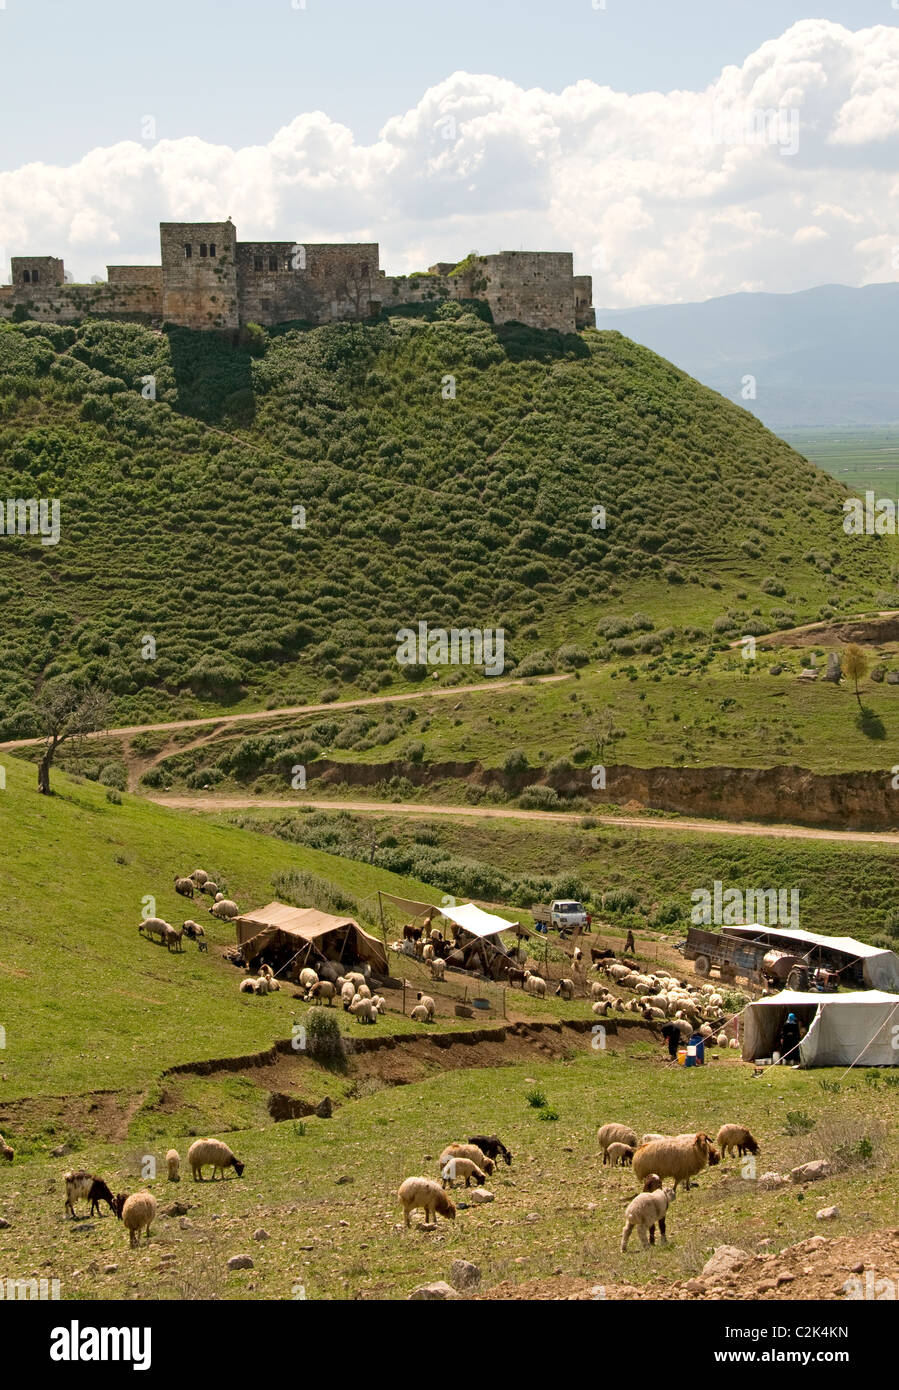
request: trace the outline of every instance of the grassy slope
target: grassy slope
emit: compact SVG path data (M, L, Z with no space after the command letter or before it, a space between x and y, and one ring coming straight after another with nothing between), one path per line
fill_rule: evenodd
M895 1222L898 1091L881 1079L875 1092L857 1072L836 1096L821 1089L822 1074L782 1070L754 1080L751 1069L729 1058L698 1071L674 1071L643 1043L630 1046L628 1056L592 1051L585 1040L565 1062L535 1061L502 1069L453 1071L416 1085L385 1088L340 1108L331 1121L307 1120L303 1134L290 1121L226 1136L247 1167L243 1180L171 1187L162 1176L149 1184L162 1206L175 1198L190 1204L188 1226L160 1217L148 1249L129 1253L123 1227L109 1217L73 1228L63 1220L62 1161L34 1161L4 1172L3 1210L13 1227L0 1233L5 1268L10 1277L35 1270L62 1279L62 1298L166 1297L310 1299L403 1298L419 1282L447 1276L454 1257L480 1264L485 1284L561 1273L609 1283L678 1278L697 1272L716 1245L731 1244L751 1250L766 1236L775 1250L820 1231L815 1209L838 1201L842 1217L827 1233L871 1232ZM602 1169L596 1150L595 1127L611 1119L632 1123L638 1132L709 1130L734 1119L749 1125L762 1144L758 1171L781 1170L824 1154L846 1153L847 1167L803 1194L795 1188L761 1194L732 1161L701 1176L698 1188L680 1194L668 1218L669 1248L618 1252L624 1205L637 1186L629 1171ZM396 1187L410 1173L435 1174L442 1144L483 1129L501 1134L515 1158L490 1181L497 1200L484 1208L469 1207L431 1234L397 1229ZM184 1157L188 1142L173 1131L153 1145L94 1146L79 1157L122 1190L135 1190L142 1154L155 1153L162 1174L164 1149L173 1142ZM524 1100L533 1081L541 1087L561 1118L544 1124ZM229 1274L225 1261L238 1252L252 1254L255 1269ZM796 1113L806 1117L810 1132L790 1135ZM867 1137L873 1152L865 1161L856 1147ZM251 1236L260 1225L271 1238L259 1244ZM161 1267L160 1253L175 1257Z
M133 325L94 323L75 329L0 325L0 357L6 381L0 400L0 493L61 498L64 530L58 547L8 537L0 549L0 707L7 716L43 677L78 667L114 685L121 721L317 697L325 687L348 694L401 685L394 633L413 623L505 627L511 662L570 643L598 652L597 620L613 613L644 612L666 650L682 641L700 649L725 632L716 619L773 627L784 609L805 620L829 607L866 608L889 583L890 542L841 533L842 488L765 430L756 419L614 332L565 338L512 328L495 330L470 315L454 321L392 320L387 324L279 332L259 360L208 335L159 335ZM306 530L290 529L290 508L299 501L308 509ZM608 531L590 529L593 504L607 507ZM443 401L439 382L449 372L457 378L456 399ZM140 380L155 375L158 400L141 399ZM158 642L155 662L140 656L147 633Z
M239 975L212 950L201 956L189 942L183 954L169 953L137 934L144 898L156 894L156 913L177 924L190 915L202 921L212 943L234 944L234 929L211 918L201 905L174 895L172 877L199 864L222 876L240 906L259 905L273 899L272 875L294 867L325 877L362 900L379 888L432 902L441 895L417 881L186 814L173 813L126 795L120 805L109 804L102 787L55 776L56 796L43 799L33 788L33 771L26 763L8 760L6 789L0 792L0 842L4 847L0 878L0 975L6 1048L2 1056L2 1099L108 1088L137 1089L174 1063L255 1052L290 1034L290 1020L302 1010L287 991L262 999L237 994ZM415 1029L406 1019L390 1016L394 1032Z

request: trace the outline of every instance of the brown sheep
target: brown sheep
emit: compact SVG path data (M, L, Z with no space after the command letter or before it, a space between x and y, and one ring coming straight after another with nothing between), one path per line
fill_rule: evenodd
M398 1190L398 1196L403 1208L405 1227L411 1226L411 1211L417 1207L424 1208L426 1225L435 1225L438 1213L448 1220L455 1220L456 1209L454 1204L438 1183L428 1178L419 1176L406 1178Z
M659 1178L673 1177L675 1193L679 1182L684 1182L689 1189L690 1179L709 1165L720 1162L720 1155L704 1132L693 1134L680 1135L653 1141L638 1147L633 1159L634 1176L642 1180L655 1173Z
M721 1151L722 1158L727 1158L730 1147L734 1149L741 1158L747 1151L755 1156L759 1151L759 1145L747 1127L735 1124L727 1124L720 1127L715 1141Z

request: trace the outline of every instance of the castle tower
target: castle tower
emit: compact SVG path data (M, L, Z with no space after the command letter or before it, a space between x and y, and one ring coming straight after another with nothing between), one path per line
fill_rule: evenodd
M221 222L160 223L163 294L162 311L164 321L195 329L233 329L238 327L238 308L235 228L229 219Z

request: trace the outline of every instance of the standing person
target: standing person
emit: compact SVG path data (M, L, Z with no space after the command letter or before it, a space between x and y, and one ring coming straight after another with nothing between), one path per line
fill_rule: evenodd
M794 1012L789 1012L780 1032L780 1044L781 1060L785 1059L787 1053L791 1053L791 1063L799 1061L798 1056L794 1054L793 1050L798 1048L801 1038L800 1026Z
M635 941L633 931L629 929L627 935L624 950L625 954L631 954L635 953Z

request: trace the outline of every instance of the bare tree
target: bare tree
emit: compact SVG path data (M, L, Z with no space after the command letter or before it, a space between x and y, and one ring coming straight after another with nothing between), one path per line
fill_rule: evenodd
M43 794L51 794L50 769L58 748L67 740L107 729L111 705L110 692L97 687L79 687L66 680L46 685L34 702L34 713L44 741L44 749L38 765L38 791Z

